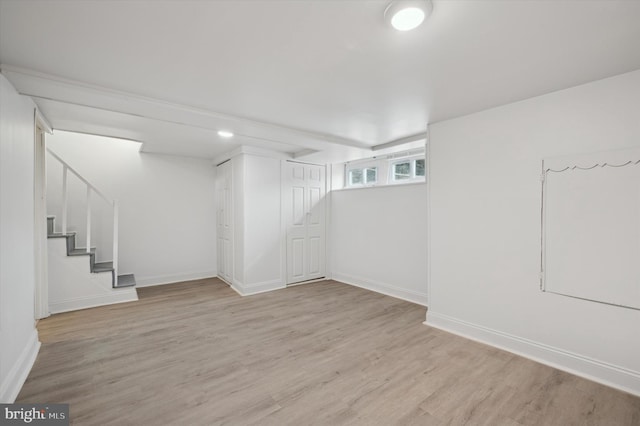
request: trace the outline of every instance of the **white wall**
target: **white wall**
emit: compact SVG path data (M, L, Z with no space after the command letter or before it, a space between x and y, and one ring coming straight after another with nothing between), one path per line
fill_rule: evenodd
M285 281L282 268L283 245L281 221L281 160L260 155L238 154L231 159L232 170L233 226L234 267L232 283L233 288L244 296L285 287Z
M151 285L212 276L216 276L215 211L215 170L209 161L182 157L143 153L138 152L139 144L128 141L56 131L53 136L47 137L47 145L73 168L109 197L117 199L120 205L119 248L120 273L135 273L139 286ZM48 173L50 188L59 187L60 174ZM48 200L52 205L59 204L60 191L48 191ZM85 246L81 240L78 245Z
M430 126L430 179L430 295L427 323L523 354L640 395L640 311L591 302L539 291L540 244L541 160L546 157L640 146L640 70L630 73L436 124Z
M34 290L35 286L34 267L34 105L31 100L19 95L4 76L0 75L0 402L13 402L26 378L37 355L39 344L34 318Z
M236 289L242 292L242 290L237 288L238 283L244 283L244 237L245 233L244 224L244 185L245 165L244 156L236 156L231 159L232 171L232 202L233 206L232 210L233 216L232 220L233 224L233 276L232 283Z
M332 277L336 280L366 288L424 305L427 305L426 230L426 184L410 184L331 191L331 237L329 253L331 257Z
M272 158L250 155L245 155L245 184L243 193L244 197L244 245L245 267L244 284L245 288L255 291L276 288L284 286L284 279L281 269L281 250L283 246L281 231L281 160Z

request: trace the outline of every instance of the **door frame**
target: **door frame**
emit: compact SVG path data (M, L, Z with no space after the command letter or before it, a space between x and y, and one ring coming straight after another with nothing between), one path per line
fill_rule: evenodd
M330 221L329 217L330 209L329 183L330 179L328 174L330 169L327 164L320 164L289 159L283 159L281 162L281 212L280 216L281 220L281 260L280 273L283 285L287 287L316 282L330 279L331 275L329 256L329 227ZM301 282L289 283L288 276L288 249L287 230L288 226L285 212L288 207L286 204L286 198L285 194L288 189L287 184L287 163L295 163L323 167L325 172L324 186L325 192L324 214L325 220L324 232L325 246L324 254L325 258L325 278L316 278Z
M234 229L235 224L233 204L234 205L233 159L231 158L220 163L215 166L216 178L215 176L216 206L216 260L218 264L218 272L217 277L234 288L235 264L233 256L235 243L234 238L235 238ZM231 260L226 263L230 267L224 269L227 273L227 278L220 274L220 269L221 259L223 255L226 262L227 258L224 253L224 249L219 243L223 239L219 233L219 224L221 212L220 204L225 202L224 190L220 194L219 190L221 183L221 167L229 168L224 173L228 176L223 176L229 180L229 200L226 210L229 217L229 240ZM221 219L224 223L224 218Z
M34 230L34 316L36 320L50 316L48 294L48 251L47 220L46 149L46 134L52 134L52 130L45 118L35 108L34 117Z

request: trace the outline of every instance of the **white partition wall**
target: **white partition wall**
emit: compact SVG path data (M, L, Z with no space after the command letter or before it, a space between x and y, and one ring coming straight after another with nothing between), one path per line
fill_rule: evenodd
M34 118L35 105L30 99L19 95L5 77L0 74L0 233L2 237L0 241L0 403L10 403L15 400L36 358L40 345L35 325L34 298L35 281L34 266Z
M337 280L427 306L427 270L426 261L427 251L426 184L422 184L394 185L356 189L334 190L331 194L331 248L329 252L331 257L332 277Z
M280 209L281 197L281 159L254 155L245 155L244 184L244 255L244 290L248 293L255 293L284 287L284 274L281 269L282 249L284 242L281 237L281 213Z
M285 275L282 265L285 251L281 225L281 159L239 152L234 155L226 162L217 167L216 187L220 198L224 193L224 200L218 199L217 219L218 227L218 245L228 247L219 256L219 262L224 262L224 267L219 270L219 276L226 281L240 294L249 295L285 287Z
M629 73L435 124L430 126L429 184L430 210L430 296L427 324L465 335L521 354L640 395L640 311L541 291L540 286L541 222L541 160L553 157L640 147L640 70ZM586 259L581 265L590 268Z

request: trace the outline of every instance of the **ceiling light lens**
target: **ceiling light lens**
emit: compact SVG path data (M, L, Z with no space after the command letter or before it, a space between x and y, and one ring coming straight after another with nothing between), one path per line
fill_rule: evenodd
M409 8L402 9L395 13L392 18L391 21L392 26L397 30L402 31L408 31L413 29L417 27L424 21L425 17L424 11L416 7L407 7Z
M218 135L221 137L225 138L229 138L233 136L234 135L232 132L228 131L220 130L222 131L218 131Z

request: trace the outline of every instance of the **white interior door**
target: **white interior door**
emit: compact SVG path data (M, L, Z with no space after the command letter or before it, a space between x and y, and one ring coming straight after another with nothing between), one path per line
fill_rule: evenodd
M290 284L325 277L325 247L326 243L325 224L325 217L326 171L324 166L287 162L285 168L284 193L284 210L287 233L287 283Z
M231 162L227 161L217 167L216 187L217 203L217 216L216 220L217 236L217 253L218 275L228 283L232 283L232 264L233 266L232 249L232 175Z

